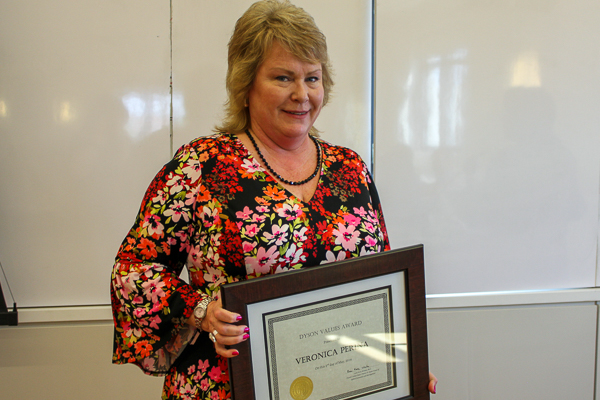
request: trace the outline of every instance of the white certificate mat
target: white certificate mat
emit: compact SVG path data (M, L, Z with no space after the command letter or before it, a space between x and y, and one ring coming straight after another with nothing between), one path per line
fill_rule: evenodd
M248 305L248 317L255 395L255 399L288 400L340 400L354 398L377 400L395 399L410 395L410 372L407 353L407 329L405 283L405 271L398 272L279 298L275 301L260 302Z

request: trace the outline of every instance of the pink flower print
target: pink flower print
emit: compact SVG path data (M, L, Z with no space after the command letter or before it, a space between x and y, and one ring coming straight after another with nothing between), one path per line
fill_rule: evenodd
M147 299L153 303L157 303L161 297L166 296L162 288L165 284L159 277L152 280L147 281L142 284L143 292Z
M250 218L250 216L253 212L254 211L250 210L248 206L246 206L243 211L240 211L236 212L236 217L243 220L246 220Z
M155 359L149 357L142 359L142 364L144 369L147 370L154 370Z
M116 280L121 282L122 288L122 295L128 298L130 293L135 293L137 289L136 285L136 281L138 281L140 277L140 274L136 272L130 272L129 274L121 278L120 274L116 276Z
M375 213L371 210L370 209L367 218L367 220L374 224L376 224L378 223L378 219Z
M200 384L200 388L204 393L208 388L209 390L210 386L208 378L206 378L202 380Z
M273 264L278 255L277 250L277 246L273 246L267 251L262 247L259 248L256 257L246 257L245 259L246 269L249 276L255 273L266 274L270 271L270 268Z
M256 213L252 215L252 222L258 222L262 223L266 218L266 217L267 216Z
M200 178L201 174L201 165L199 161L199 160L190 158L184 168L182 168L182 172L186 174L190 179L192 183L197 181Z
M361 220L361 219L351 214L346 214L344 217L345 222L356 227L357 226L360 224Z
M139 318L146 314L146 310L144 308L138 307L133 312L134 317Z
M244 227L242 231L245 236L250 237L254 237L258 232L258 228L256 224L252 224L245 227Z
M211 399L212 400L220 400L219 397L219 395L217 391L213 391L210 393Z
M196 391L194 387L188 382L182 390L181 393L181 399L184 400L193 400Z
M375 228L372 223L368 222L365 222L364 225L365 228L368 232L373 233L375 230Z
M199 369L203 371L201 372L206 372L207 368L208 370L209 364L208 359L204 361L200 360L198 366Z
M293 204L285 203L281 208L277 209L278 215L283 218L284 218L289 221L292 221L296 219L300 216L302 215L302 211L299 205L297 204Z
M217 233L210 236L210 243L213 247L217 247L220 246L220 238L222 235L221 233Z
M160 218L156 215L147 215L144 220L142 228L147 228L148 234L152 236L157 235L159 238L163 236L163 232L164 226L160 222Z
M137 338L141 338L142 331L139 327L135 326L132 327L131 322L127 322L122 325L122 328L127 337L131 337L132 336Z
M189 252L191 248L190 242L187 239L187 234L184 232L177 232L176 235L180 240L180 247L179 251L184 252ZM174 238L169 238L168 243L171 246L177 243Z
M356 245L360 239L359 238L360 232L355 230L355 227L351 225L346 227L340 223L338 225L338 229L333 230L333 235L336 236L335 243L337 244L341 244L344 249L348 251L355 251Z
M244 241L242 244L243 250L244 253L248 253L252 251L256 247L257 243L252 243Z
M187 374L189 375L193 375L195 371L196 366L195 365L191 365L188 369Z
M284 257L285 262L289 265L293 265L298 263L301 259L301 261L305 261L306 256L303 256L303 249L301 248L297 248L295 244L291 244Z
M326 251L326 260L321 263L322 264L345 260L346 256L346 252L342 251L339 252L337 258L334 253L330 251Z
M196 202L196 198L197 194L192 191L190 191L186 193L185 200L185 205L189 206L194 204Z
M300 242L307 240L307 238L305 235L305 234L308 230L308 228L306 227L302 227L300 230L294 231L293 235L295 240L295 241Z
M269 207L260 205L256 207L257 212L261 213L265 213L269 211L270 211Z
M155 202L160 202L161 205L164 205L166 200L168 196L163 190L159 190L157 193L157 197L156 195L152 200L152 202L157 203Z
M159 329L159 323L162 322L160 316L158 315L156 315L150 318L150 327L155 329Z
M219 381L221 377L221 370L218 366L214 366L209 372L208 374L210 379L211 379L216 382L220 382Z
M259 171L262 171L262 168L261 168L259 163L254 159L250 160L251 159L244 159L244 163L240 166L244 169L247 170L248 173L252 174Z
M202 211L201 216L203 222L206 227L210 227L214 225L218 217L218 210L216 209L212 209L212 211L209 207L205 206L204 206Z
M225 283L226 279L223 275L223 273L220 269L211 267L207 265L206 267L206 271L204 274L204 280L207 282L212 282L214 287L216 287L223 283Z
M287 241L286 233L289 229L289 225L285 224L287 225L280 226L274 225L272 227L272 233L266 232L264 233L264 237L268 240L268 244L272 244L274 241L277 246L281 246L285 242Z
M170 194L174 194L179 192L184 189L182 184L181 186L181 182L180 182L182 178L178 175L172 175L167 182L167 186L170 186L171 188L169 191Z
M360 257L367 255L378 253L380 252L380 246L377 246L377 248L369 250L368 251L366 247L361 248L361 250L359 254Z
M187 223L189 220L189 216L186 207L182 201L174 201L170 208L164 212L164 216L171 217L174 222L178 222L182 216Z
M368 214L367 213L364 209L365 208L361 206L360 209L359 209L355 207L353 209L355 213L362 217L364 217Z
M365 239L366 243L368 247L372 247L376 245L378 243L376 239L370 236L367 236Z

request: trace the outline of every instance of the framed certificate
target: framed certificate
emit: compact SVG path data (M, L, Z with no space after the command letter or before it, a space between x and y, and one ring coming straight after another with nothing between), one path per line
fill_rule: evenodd
M241 354L229 360L233 400L339 400L350 399L381 400L404 399L428 399L428 363L424 274L423 247L419 245L247 281L224 285L222 289L223 307L242 315L242 322L250 328L250 339L236 346Z

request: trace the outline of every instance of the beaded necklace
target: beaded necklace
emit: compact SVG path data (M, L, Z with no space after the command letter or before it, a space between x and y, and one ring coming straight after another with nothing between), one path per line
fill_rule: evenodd
M313 141L317 149L317 164L315 169L313 173L307 178L301 181L290 181L285 179L280 175L273 170L266 160L262 154L249 130L244 131L248 136L254 148L258 154L263 163L269 172L275 176L280 181L290 185L297 186L302 185L312 180L319 172L321 168L322 164L322 156L321 147L319 143L316 138L310 135L309 136Z

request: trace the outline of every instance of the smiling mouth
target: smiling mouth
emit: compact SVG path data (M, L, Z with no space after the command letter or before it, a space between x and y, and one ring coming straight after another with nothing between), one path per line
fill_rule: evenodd
M298 115L299 116L304 115L308 113L308 111L301 111L297 112L291 111L285 111L286 113L294 115Z

